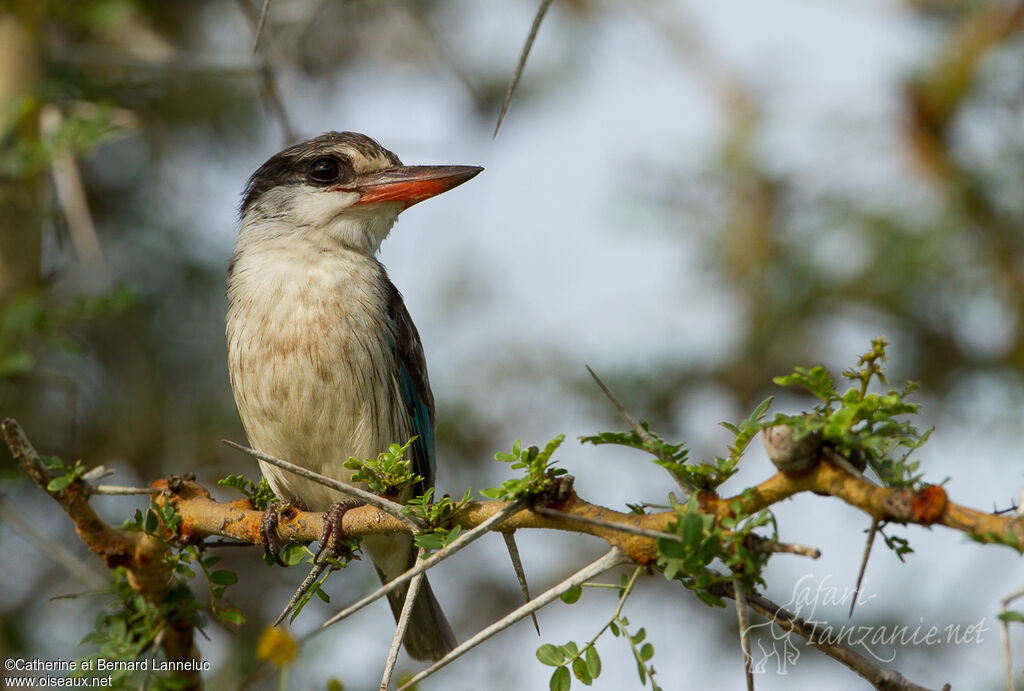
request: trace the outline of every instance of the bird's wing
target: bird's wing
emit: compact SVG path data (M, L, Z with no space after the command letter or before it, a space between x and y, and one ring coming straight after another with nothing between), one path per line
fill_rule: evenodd
M415 494L421 494L434 485L435 471L435 415L434 402L428 379L425 359L419 335L398 290L389 282L390 293L388 303L390 316L394 326L396 374L403 400L407 409L413 432L417 437L409 449L413 471L423 477L424 481L413 489ZM407 440L394 440L401 444Z

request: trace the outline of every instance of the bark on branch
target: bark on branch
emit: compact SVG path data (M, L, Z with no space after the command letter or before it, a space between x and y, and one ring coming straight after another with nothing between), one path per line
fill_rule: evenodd
M1008 532L1016 535L1019 544L1024 544L1024 518L982 512L950 502L941 486L928 486L918 492L880 487L845 471L823 458L804 475L789 475L779 472L758 485L734 496L723 498L705 493L698 496L701 510L721 518L731 516L736 502L744 513L753 513L802 492L832 495L878 519L892 522L947 526L984 542L1004 542ZM654 538L624 531L632 528L647 532L666 532L677 517L673 510L643 515L621 512L585 501L573 492L556 513L526 508L512 515L494 529L505 532L520 529L544 529L577 532L593 535L625 551L636 563L648 565L658 558ZM184 536L197 540L214 534L258 545L261 513L252 509L246 499L226 503L216 501L198 483L181 481L157 500L170 502L182 516ZM375 508L366 506L346 512L342 523L346 536L399 533L410 530L403 522ZM310 542L319 538L323 528L323 513L289 510L280 519L279 532L283 541ZM452 523L471 529L501 511L508 503L499 501L475 501L454 514ZM167 480L157 480L153 487L168 490Z
M16 421L7 417L2 424L4 438L17 463L36 484L58 503L72 521L77 534L92 552L103 558L108 568L123 566L127 571L129 584L149 601L158 604L163 603L176 581L174 574L163 557L168 549L165 543L145 533L127 533L109 526L94 510L89 502L88 486L80 480L73 481L64 489L52 491L48 488L52 475ZM198 651L194 645L193 623L184 617L181 621L170 620L161 638L161 644L168 661L186 663L200 659ZM185 689L201 689L202 681L198 671L184 671L180 674L187 682Z
M735 506L748 515L805 491L834 496L879 520L926 525L943 525L984 542L997 542L1018 547L1024 543L1024 517L980 512L951 502L941 487L929 485L916 492L880 487L848 472L823 457L801 474L776 473L756 486L726 499L705 491L697 496L701 512L721 518L733 516ZM125 533L105 524L88 503L91 486L79 478L60 491L47 489L52 476L14 419L5 419L2 426L7 445L24 471L63 508L74 524L79 537L111 567L125 566L132 586L152 602L161 602L175 580L164 558L167 544L144 533ZM656 536L668 530L678 515L673 511L645 514L624 513L590 503L570 492L566 498L542 506L522 508L502 519L497 515L510 506L506 501L477 501L468 503L455 513L451 522L469 530L496 516L498 521L491 529L507 533L519 529L546 529L584 533L603 539L638 564L649 565L657 560ZM153 482L155 502L173 506L181 518L179 541L196 544L213 535L258 545L262 512L253 509L247 499L219 503L198 483L176 476ZM370 505L345 512L342 526L345 536L388 534L411 531L410 523ZM324 514L288 508L282 512L277 530L283 542L313 542L323 533ZM162 644L169 661L198 660L189 622L170 626ZM879 688L917 688L900 677L849 658L843 650L824 651L874 681ZM198 673L192 673L189 688L200 688ZM797 626L792 630L803 635L814 634ZM782 550L812 554L810 548ZM762 545L768 551L778 551L770 545ZM750 604L758 610L756 596Z

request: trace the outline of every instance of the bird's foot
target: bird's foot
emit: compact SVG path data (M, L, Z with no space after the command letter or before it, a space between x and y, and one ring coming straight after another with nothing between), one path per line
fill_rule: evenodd
M354 499L347 499L332 504L324 515L324 528L320 538L320 546L314 558L314 563L321 563L321 556L326 552L326 557L336 557L342 550L340 540L343 533L342 522L344 515L350 510L363 506L364 502Z
M265 557L270 558L279 565L285 565L280 556L280 539L278 533L281 506L281 502L273 502L268 505L261 518L259 531Z
M259 528L261 542L264 548L265 557L282 566L288 566L281 558L281 543L278 528L281 516L286 513L290 514L301 507L295 502L284 503L272 501L262 515Z

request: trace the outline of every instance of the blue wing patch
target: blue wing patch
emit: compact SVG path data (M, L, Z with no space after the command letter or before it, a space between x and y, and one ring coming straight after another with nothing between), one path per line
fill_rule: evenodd
M395 358L395 373L413 433L418 436L410 448L412 470L423 477L424 481L412 491L420 495L435 484L435 454L434 403L429 383L425 360L419 335L397 289L384 275L388 313L394 330L387 335ZM401 444L408 440L393 440Z
M424 487L419 493L432 486L435 472L435 433L429 406L418 393L416 384L405 362L400 364L399 380L401 393L411 420L413 432L417 437L412 446L412 470L425 478Z

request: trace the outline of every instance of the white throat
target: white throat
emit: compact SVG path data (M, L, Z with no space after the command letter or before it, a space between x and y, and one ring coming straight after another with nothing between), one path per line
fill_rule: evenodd
M354 206L358 198L358 193L310 189L301 190L278 188L267 192L245 212L236 244L236 255L269 240L285 237L294 242L306 242L325 249L349 249L373 258L395 223L402 208L401 204L388 202Z

